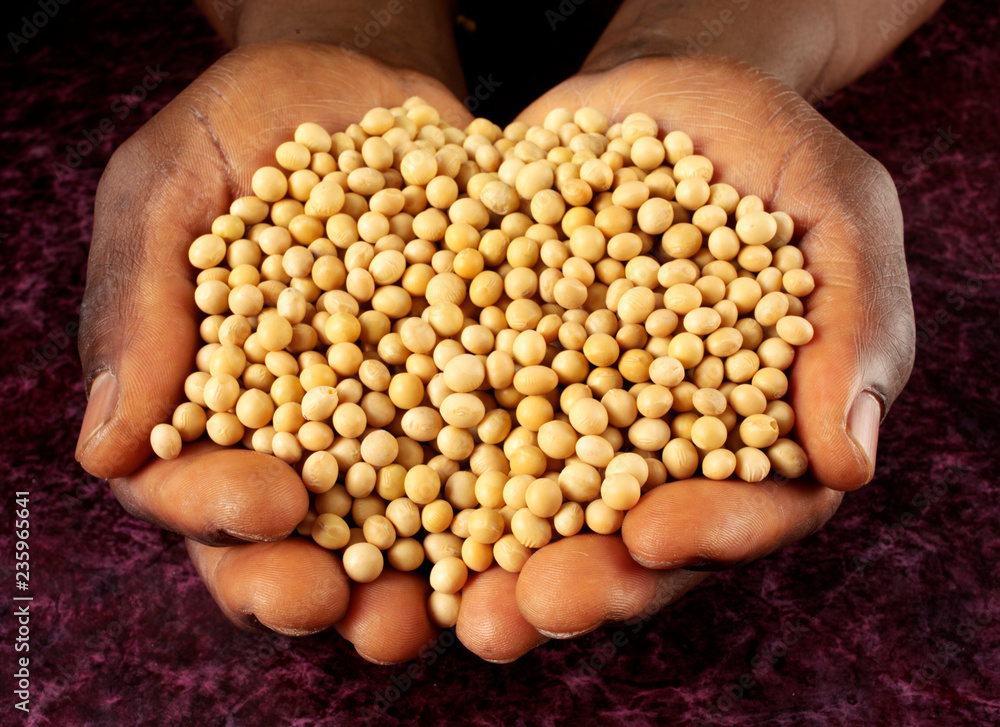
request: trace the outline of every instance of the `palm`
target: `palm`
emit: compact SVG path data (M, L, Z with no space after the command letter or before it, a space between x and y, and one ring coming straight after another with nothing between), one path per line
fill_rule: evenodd
M310 542L286 537L307 512L307 492L293 469L273 458L244 450L227 450L205 442L187 447L175 461L149 460L148 431L159 421L169 421L198 344L198 317L185 250L236 197L250 194L250 178L258 167L275 163L270 153L306 119L335 131L355 122L372 106L394 106L417 94L440 109L444 119L463 127L471 117L443 86L414 72L393 70L337 48L299 44L248 46L228 54L191 85L115 154L104 176L98 195L87 291L83 308L82 358L86 367L100 368L109 347L123 349L114 372L122 392L113 423L81 459L87 470L110 478L116 496L131 513L185 535L193 561L224 612L239 624L254 628L258 622L287 634L313 633L339 621L339 629L368 656L385 661L411 658L432 633L425 612L426 586L410 575L392 574L369 586L354 586L353 596L338 558ZM263 542L224 548L242 540Z
M726 567L761 557L818 530L836 511L844 490L857 488L871 478L870 465L844 433L845 416L855 392L870 387L890 401L906 381L912 359L912 313L902 252L902 221L892 182L879 164L838 132L793 91L751 69L720 60L663 59L638 61L605 73L576 76L535 101L519 118L537 124L554 108L594 106L616 120L640 109L656 118L662 130L684 129L695 141L696 150L714 161L717 179L733 184L741 194L757 193L771 210L785 210L795 221L801 247L819 286L808 302L807 313L819 335L797 357L790 398L797 415L797 436L810 454L812 479L791 483L691 480L671 483L647 494L625 519L621 536L581 536L553 543L535 554L518 577L492 570L467 585L458 630L464 641L487 658L512 659L544 639L540 634L573 635L598 627L606 619L627 619L655 612L694 586L705 574L677 569L685 566ZM495 623L506 623L514 637L501 644L496 638ZM889 381L888 391L879 390L879 381Z
M410 574L387 572L371 585L350 585L336 556L305 540L285 538L306 512L308 497L294 469L269 456L207 444L190 445L176 461L149 461L148 433L177 403L199 339L186 248L236 196L248 194L252 171L273 161L269 153L305 119L341 130L374 106L396 104L420 94L455 125L463 126L470 116L443 86L413 72L394 71L335 48L290 44L242 47L211 68L114 155L99 190L81 339L84 367L100 369L108 348L122 349L115 371L122 393L112 426L82 457L87 470L110 478L117 497L131 513L187 536L191 558L224 612L242 626L265 625L287 634L311 633L335 624L363 655L382 662L411 658L434 633L425 613L426 582ZM797 381L824 381L824 386L793 388L799 436L812 455L813 471L822 483L843 490L861 484L869 473L841 432L824 430L824 422L842 422L847 392L869 380L867 347L883 345L907 323L898 205L881 169L789 91L726 64L678 70L676 61L647 61L601 75L579 76L549 93L524 112L524 119L539 124L548 108L592 105L619 119L630 110L647 110L666 128L683 128L715 163L719 177L795 217L811 269L822 287L809 300L809 315L820 334L796 361ZM623 537L578 536L539 550L519 576L495 568L473 577L466 587L458 632L464 643L484 658L509 661L545 640L545 633L571 634L593 629L604 621L652 612L682 595L704 576L690 571L645 569L634 558L654 567L702 560L724 565L759 557L820 527L835 512L841 493L813 483L777 485L690 480L651 492L625 520ZM240 540L263 541L228 548ZM905 364L894 375L905 379Z

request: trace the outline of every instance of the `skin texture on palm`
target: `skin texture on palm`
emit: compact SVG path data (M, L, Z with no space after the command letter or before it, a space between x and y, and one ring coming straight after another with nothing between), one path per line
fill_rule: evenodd
M270 456L203 443L188 446L176 461L151 460L148 432L182 400L183 384L199 342L187 248L235 198L250 193L250 178L258 167L274 163L272 152L304 119L341 130L375 106L395 105L416 94L438 108L449 122L463 126L472 118L441 84L414 71L390 69L354 53L324 45L276 43L243 47L222 58L115 153L98 190L87 290L81 314L81 355L86 371L116 388L117 403L106 425L80 444L78 456L87 471L109 479L116 497L131 514L187 536L193 562L226 616L245 628L267 627L288 634L314 633L337 623L362 652L376 660L395 661L412 657L433 633L425 611L426 583L411 574L392 574L372 584L349 586L338 557L308 541L286 539L307 511L308 495L294 469Z
M532 648L537 637L524 630L500 648L489 636L489 621L515 621L515 612L541 635L572 637L599 627L604 621L641 618L677 600L706 575L681 568L717 569L748 563L817 531L835 512L845 492L862 486L873 477L877 420L901 390L913 365L914 325L902 245L902 220L894 186L883 167L837 131L793 90L750 66L723 59L640 59L603 73L577 75L545 95L519 117L537 125L552 108L594 106L617 120L638 109L656 118L662 132L683 129L715 164L715 178L762 198L768 210L783 210L793 217L807 263L818 284L807 302L807 315L818 335L797 353L789 398L797 417L797 438L810 455L811 475L798 481L752 483L698 479L669 483L650 492L625 516L621 536L579 536L554 543L532 555L511 592L509 578L476 578L466 588L457 631L465 644L488 659L507 661ZM850 431L866 423L868 434L860 444ZM862 415L850 416L857 400Z
M303 119L315 120L331 129L343 128L373 106L395 104L416 93L439 108L450 122L463 125L469 115L442 86L414 72L392 71L334 47L279 44L244 47L221 60L116 154L99 189L90 282L84 307L82 353L87 371L112 370L121 399L110 421L80 452L87 470L110 477L116 496L131 513L186 535L192 560L225 614L244 628L268 627L286 634L311 634L333 624L365 657L381 663L411 659L435 633L425 614L427 584L414 575L388 572L370 585L349 584L337 557L308 542L285 538L304 515L308 499L293 469L271 458L261 476L262 455L205 444L187 448L180 461L149 461L148 431L176 405L198 341L186 248L235 197L248 193L250 176ZM523 113L524 120L539 124L549 108L592 105L619 119L633 109L653 114L664 129L683 128L715 163L718 177L792 215L819 288L809 301L808 314L819 333L798 359L791 397L799 418L798 430L823 484L676 482L648 494L626 518L622 537L588 535L555 543L535 554L519 577L494 568L469 580L457 632L469 649L492 661L511 661L553 635L570 636L591 630L607 620L645 616L674 601L705 576L679 567L703 562L718 568L759 558L818 529L835 512L842 492L868 482L874 465L845 432L854 394L868 389L889 403L908 376L913 335L895 191L881 167L822 120L797 94L756 70L727 61L640 60L604 74L581 75L558 87Z

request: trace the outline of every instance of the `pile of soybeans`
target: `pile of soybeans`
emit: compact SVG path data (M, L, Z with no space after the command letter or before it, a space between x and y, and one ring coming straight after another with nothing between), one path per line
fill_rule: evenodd
M698 476L759 482L772 471L792 479L807 471L806 453L788 437L795 417L784 397L796 348L813 338L801 301L814 289L788 215L713 179L713 165L681 130L662 135L652 116L635 112L612 126L598 109L553 110L539 127L515 122L503 129L480 117L463 130L450 126L423 99L411 98L398 108L373 108L358 122L335 134L308 122L276 150L276 163L253 174L251 195L239 199L190 245L203 343L171 424L158 424L150 434L154 453L169 460L204 434L222 446L238 445L275 456L298 469L313 504L297 532L341 554L347 575L368 583L388 564L404 572L424 567L433 590L428 606L434 623L454 625L468 573L497 565L517 573L536 548L582 531L613 534L644 492L672 481Z

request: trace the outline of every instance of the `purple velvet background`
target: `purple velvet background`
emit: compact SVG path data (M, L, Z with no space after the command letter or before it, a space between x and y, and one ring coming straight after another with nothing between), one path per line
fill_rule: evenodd
M565 723L771 725L983 725L1000 723L1000 606L998 512L997 266L1000 63L998 12L992 3L952 2L878 69L822 107L833 123L884 163L900 184L911 283L921 332L913 377L881 430L877 479L848 498L825 531L743 570L713 576L674 607L640 628L610 626L571 642L547 644L509 667L485 664L455 643L437 658L414 661L417 677L399 694L406 666L372 667L333 632L304 640L266 639L237 630L220 614L189 563L180 538L125 516L104 483L84 474L72 457L85 402L74 336L85 271L95 187L111 152L224 50L195 9L177 0L153 6L128 2L70 3L14 54L4 43L0 189L0 340L2 347L0 454L4 517L0 540L3 690L0 723L26 722L12 706L14 660L12 499L14 490L31 491L31 709L27 725L197 724L201 725L356 724L379 696L395 701L378 723L509 725ZM158 64L169 74L164 81L121 120L112 105ZM67 173L53 167L105 117L113 118L114 131ZM599 669L583 672L578 662L590 657ZM9 17L3 33L22 24Z

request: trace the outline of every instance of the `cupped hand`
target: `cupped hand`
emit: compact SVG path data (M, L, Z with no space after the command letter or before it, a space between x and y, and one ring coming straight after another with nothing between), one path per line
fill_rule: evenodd
M796 414L795 436L810 456L810 474L796 481L765 480L759 483L697 479L672 482L648 492L626 516L620 536L583 535L558 541L534 553L518 576L495 569L474 577L465 588L457 633L468 647L486 658L504 662L516 658L550 636L564 638L591 631L606 621L644 617L674 602L706 576L702 571L736 566L759 558L817 531L836 512L844 492L861 487L873 478L879 421L907 381L914 356L914 323L903 250L902 217L894 185L883 167L839 132L792 89L752 67L729 60L705 57L641 59L604 72L574 76L539 99L519 117L529 124L541 124L550 109L593 106L617 122L636 110L653 115L663 132L681 129L693 138L696 151L715 162L715 180L730 183L741 193L761 196L768 211L782 210L792 216L800 246L817 287L805 302L806 316L816 331L813 341L796 352L788 398Z
M357 121L372 107L398 105L412 95L422 96L451 123L463 127L472 118L442 84L414 71L392 69L340 47L302 43L266 43L241 47L223 57L114 153L98 189L86 292L81 311L80 351L90 398L76 454L87 472L109 479L115 495L129 513L185 536L194 565L225 614L248 629L263 626L285 634L310 634L336 624L362 655L379 662L410 659L434 633L426 615L426 583L413 574L388 574L371 585L350 585L338 557L309 541L287 537L307 513L308 492L293 468L268 455L206 443L189 444L175 461L153 458L148 436L155 423L168 422L175 406L183 401L183 384L192 367L199 340L192 271L186 249L235 198L250 194L251 175L261 166L274 164L273 149L291 137L298 124L309 119L335 131Z
M413 72L395 71L333 47L276 44L245 47L223 58L115 154L99 189L87 292L82 313L81 353L92 396L77 454L88 471L110 478L116 495L129 512L187 536L192 559L223 611L238 624L293 634L310 634L334 624L368 659L386 662L411 658L434 633L425 614L426 584L414 575L387 572L372 584L350 586L337 557L307 541L285 538L305 514L309 499L294 469L268 456L203 443L187 447L176 461L151 460L148 433L154 424L169 420L199 341L186 248L234 198L248 193L250 176L305 117L334 130L356 120L371 106L395 104L419 94L461 126L469 115L441 85ZM902 248L902 224L894 189L885 171L820 117L796 93L750 68L722 60L640 60L605 73L577 76L540 99L522 117L538 124L551 108L593 105L618 120L634 109L651 113L665 129L683 128L716 165L716 177L792 215L818 289L806 303L817 337L798 354L790 397L798 416L797 435L810 454L814 480L752 483L697 480L670 483L647 494L626 518L621 536L584 535L554 543L535 554L519 576L496 568L474 576L466 586L458 633L468 647L488 660L509 661L551 637L587 633L604 622L648 615L679 598L705 576L689 568L721 568L758 558L814 532L834 514L843 493L872 478L879 417L905 383L913 356L913 325Z

